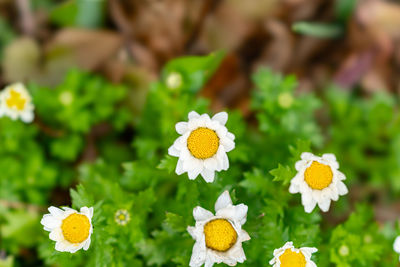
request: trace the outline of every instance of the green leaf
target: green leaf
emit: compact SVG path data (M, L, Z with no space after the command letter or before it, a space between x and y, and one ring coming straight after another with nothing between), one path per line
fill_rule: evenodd
M300 34L314 37L324 39L332 39L337 38L343 35L344 34L344 30L342 26L337 24L322 23L310 22L295 22L292 27L293 31Z
M350 19L354 12L357 5L357 0L336 0L335 3L335 14L338 19L342 22L346 22Z
M173 156L166 155L161 161L157 168L161 170L165 170L169 172L167 173L173 173L176 167L177 162L176 158L172 157Z
M68 0L70 1L65 1L53 8L50 13L50 21L60 26L75 26L75 22L78 11L77 3L76 0Z
M285 185L289 184L291 179L294 177L295 173L295 172L291 167L287 166L285 166L279 163L277 168L270 171L270 174L274 177L273 181L282 181L284 185Z
M169 230L167 231L172 231L180 233L185 232L186 232L186 230L187 226L183 217L174 213L168 212L166 214L166 218L163 225L165 229Z
M181 74L183 81L183 87L187 88L189 91L194 93L200 90L215 71L221 62L225 55L226 52L220 51L209 54L208 56L190 56L178 58L171 61L164 67L163 74L164 80L168 80L168 75L172 73L174 74Z
M76 189L77 190L71 189L70 190L70 194L72 199L72 203L75 208L79 209L86 206L87 207L91 207L94 205L94 201L92 196L88 194L88 193L85 188L82 184L79 184Z

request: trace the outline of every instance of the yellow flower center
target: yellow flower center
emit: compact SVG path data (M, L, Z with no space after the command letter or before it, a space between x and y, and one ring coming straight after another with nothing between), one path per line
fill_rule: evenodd
M305 174L305 180L306 182L312 189L321 190L327 187L331 184L333 178L333 174L330 166L320 163L316 161L313 161L311 165L306 169Z
M196 158L201 159L205 159L209 158L213 156L217 153L219 145L219 138L214 130L209 129L207 128L201 127L191 132L191 133L187 140L187 146L192 155Z
M61 227L64 238L71 243L80 243L84 241L89 237L90 227L90 222L86 215L79 214L75 213L70 215L62 221L62 223Z
M10 91L10 95L6 101L6 105L10 108L14 108L20 111L22 111L24 108L27 101L26 99L22 97L21 93L18 92L14 90L12 90Z
M306 265L306 261L304 255L300 252L295 252L290 249L286 249L284 253L279 257L280 263L281 261L280 267L305 267Z
M222 252L224 252L228 250L236 243L237 239L237 233L231 224L231 223L224 219L216 219L209 222L204 226L204 230L206 246L211 249Z

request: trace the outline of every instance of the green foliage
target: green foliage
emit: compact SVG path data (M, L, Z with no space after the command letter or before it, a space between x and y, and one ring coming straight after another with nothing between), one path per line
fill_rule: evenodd
M105 12L105 8L106 0L67 0L51 8L50 17L51 21L56 24L60 26L76 26L86 28L96 28L100 27L103 23Z
M194 241L187 232L187 226L194 225L193 208L199 205L211 211L218 196L228 189L234 202L246 204L249 208L247 221L243 228L250 234L251 240L243 244L247 259L241 266L268 266L274 250L293 240L295 247L310 246L320 250L312 257L318 266L370 266L393 267L399 259L392 249L393 240L400 232L393 222L377 224L368 200L353 194L353 190L369 186L386 191L385 201L392 202L399 194L400 124L396 97L381 93L364 98L352 92L331 88L319 96L309 93L296 93L297 82L294 76L284 77L267 69L261 69L254 74L254 91L251 101L251 108L257 120L245 119L239 111L229 111L227 127L235 136L236 149L228 153L230 169L217 173L215 183L207 184L201 177L191 182L186 174L179 176L175 173L177 159L167 155L167 150L178 136L175 130L175 123L186 120L190 110L213 115L209 108L209 101L197 95L220 63L223 54L217 53L204 57L190 57L174 60L167 64L160 81L153 82L149 90L146 103L138 118L133 119L124 100L127 93L125 87L112 84L96 76L75 70L58 87L50 88L34 85L30 86L36 109L35 123L25 124L5 118L0 119L0 200L7 200L6 205L0 205L0 238L4 239L0 246L19 265L24 265L19 256L20 248L35 250L46 266L188 266ZM301 153L307 151L317 153L331 152L335 153L346 176L352 199L368 204L353 206L345 195L331 206L331 212L323 216L317 208L310 215L304 212L300 195L292 195L287 191L290 181L296 173L294 166ZM81 250L74 254L56 252L47 232L42 230L39 221L47 206L61 206L66 205L78 209L84 206L94 207L92 243L88 251ZM181 85L175 88L169 86L168 77L171 73L182 75ZM130 219L125 226L120 224L114 215L121 210L128 211Z
M338 266L340 267L355 266L378 266L381 260L383 247L381 244L383 240L382 236L378 231L379 229L377 224L373 220L372 211L366 206L358 206L356 210L348 219L345 223L336 227L332 232L329 244L330 250L330 260ZM390 261L385 260L385 262L390 263Z
M335 14L338 19L342 22L347 22L351 17L357 5L357 0L336 0L335 7Z
M3 50L7 45L9 43L15 38L15 34L14 32L8 23L0 16L0 59L2 59L3 55Z

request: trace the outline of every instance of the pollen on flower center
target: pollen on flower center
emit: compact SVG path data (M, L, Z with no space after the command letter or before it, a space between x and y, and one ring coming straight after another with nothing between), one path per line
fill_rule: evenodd
M237 239L237 232L233 227L230 222L224 219L216 219L209 222L204 226L205 242L207 247L217 251L224 252L228 250L236 243Z
M205 159L209 158L213 156L217 153L219 145L219 138L214 130L209 129L207 128L201 127L193 130L187 140L187 146L192 155L196 158L201 159Z
M279 257L280 263L281 261L280 267L305 267L306 265L306 261L304 256L301 252L297 252L293 251L290 249L286 249L284 253Z
M62 223L61 227L64 238L71 243L80 243L84 241L89 237L90 229L90 222L86 215L79 214L75 213L70 215L62 221Z
M24 109L27 101L26 99L22 97L21 93L14 90L11 90L10 92L10 96L6 99L6 103L9 108L14 108L20 111Z
M316 161L313 161L311 165L306 169L305 174L304 173L306 183L313 189L320 190L321 190L327 187L331 184L333 178L333 174L330 166L320 163Z

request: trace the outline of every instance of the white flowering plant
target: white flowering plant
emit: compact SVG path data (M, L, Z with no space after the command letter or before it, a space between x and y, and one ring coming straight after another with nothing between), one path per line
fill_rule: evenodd
M263 67L253 74L254 89L251 98L251 113L245 116L238 110L223 109L211 110L210 100L198 95L223 59L223 53L214 53L207 56L182 58L171 61L163 71L160 80L152 83L142 106L131 107L131 91L125 86L113 84L97 76L76 70L72 71L61 84L53 88L32 84L25 84L35 106L33 122L26 123L3 116L0 120L0 266L208 266L278 266L329 267L366 266L394 267L399 261L400 245L396 238L400 233L397 214L388 214L386 208L400 196L399 172L400 126L397 98L386 93L377 93L365 98L352 92L330 87L319 94L296 91L297 83L295 76L284 77Z

